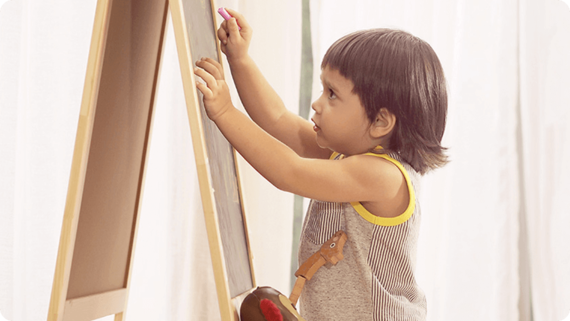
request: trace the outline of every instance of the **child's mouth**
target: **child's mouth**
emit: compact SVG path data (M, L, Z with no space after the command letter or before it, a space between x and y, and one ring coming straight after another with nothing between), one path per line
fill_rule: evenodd
M311 120L312 120L314 124L313 129L316 133L317 132L321 129L320 128L315 122L312 118Z

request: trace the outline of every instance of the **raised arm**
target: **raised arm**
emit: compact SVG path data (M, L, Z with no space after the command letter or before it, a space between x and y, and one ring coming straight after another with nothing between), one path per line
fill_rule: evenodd
M242 113L233 106L221 68L217 62L201 60L197 64L199 68L195 69L195 74L202 78L207 84L198 82L197 87L204 95L204 104L209 118L213 120L227 139L245 159L263 176L277 188L309 198L333 202L347 202L360 201L365 207L367 203L382 204L382 209L378 209L372 213L381 216L392 217L402 213L406 206L408 197L404 178L396 166L385 160L374 156L358 155L336 161L301 157L290 148L269 135Z
M235 11L226 9L235 18L223 22L218 31L222 51L227 57L232 75L241 100L247 112L254 122L271 135L288 146L301 156L312 158L328 158L331 152L318 146L315 139L316 135L310 122L287 110L282 100L268 82L248 53L248 49L252 36L252 28L241 14ZM238 22L241 29L238 28Z

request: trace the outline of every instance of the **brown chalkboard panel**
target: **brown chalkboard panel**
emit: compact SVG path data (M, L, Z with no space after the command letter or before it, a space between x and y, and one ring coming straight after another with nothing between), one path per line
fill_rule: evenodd
M116 320L121 320L127 302L130 270L139 214L155 96L159 73L168 9L168 0L139 1L135 0L100 0L98 2L72 166L48 320L90 320L112 314L118 314Z
M114 290L125 287L135 224L141 192L154 97L155 80L162 39L161 29L164 13L164 1L145 1L140 3L145 5L133 6L131 1L114 0L112 9L99 91L80 214L69 284L68 299Z

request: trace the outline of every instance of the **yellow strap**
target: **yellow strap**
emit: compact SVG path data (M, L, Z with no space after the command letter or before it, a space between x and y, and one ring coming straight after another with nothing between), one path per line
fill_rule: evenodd
M374 224L384 226L395 226L406 222L412 215L415 209L416 202L415 201L415 192L411 180L407 171L400 162L386 154L367 153L364 155L369 155L383 158L391 162L398 167L404 176L408 187L410 201L406 210L398 216L389 218L383 217L379 217L371 213L359 202L351 202L351 204L358 213L366 220Z
M351 202L351 204L356 211L367 221L376 225L387 226L394 226L399 225L407 221L412 215L415 209L416 204L415 197L415 192L411 180L407 171L401 163L388 155L369 152L363 155L369 155L383 158L391 162L399 168L405 178L408 188L410 200L407 208L403 213L398 216L389 218L383 217L379 217L371 213L359 202ZM331 161L340 154L334 151L330 157ZM381 146L377 146L374 151L379 151L383 149Z

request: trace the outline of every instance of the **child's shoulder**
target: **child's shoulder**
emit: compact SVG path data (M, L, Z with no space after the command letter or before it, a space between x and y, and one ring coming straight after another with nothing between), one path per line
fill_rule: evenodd
M400 161L387 154L369 153L358 155L347 157L356 163L366 172L368 172L371 177L383 182L398 182L405 179L403 172L405 171Z
M363 175L362 182L370 189L374 191L382 191L375 194L374 199L370 201L361 203L368 211L374 215L382 217L395 217L400 215L407 209L412 191L410 191L410 179L405 168L400 161L387 154L367 153L346 158L347 161L354 162L354 166L359 166Z

